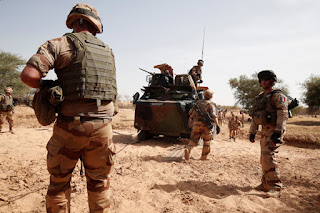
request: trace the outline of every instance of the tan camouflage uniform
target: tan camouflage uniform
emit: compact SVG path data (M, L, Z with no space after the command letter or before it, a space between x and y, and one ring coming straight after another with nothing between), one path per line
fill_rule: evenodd
M12 132L12 130L14 123L14 118L13 101L13 97L10 95L0 95L0 101L1 107L0 105L1 110L0 117L0 133L2 130L2 126L4 123L4 119L6 119L8 121L9 125L9 131ZM5 107L7 109L2 109ZM9 109L8 107L9 105Z
M230 139L234 139L234 141L236 140L237 132L241 126L242 126L240 121L234 116L231 117L233 118L229 121L228 125L229 131L229 137Z
M263 122L262 124L261 139L260 143L261 149L261 156L260 160L262 168L263 174L261 181L263 186L266 190L274 189L281 190L282 184L280 178L280 172L276 158L276 152L277 154L282 143L275 143L270 139L271 135L275 132L281 133L281 142L283 142L283 138L286 128L286 122L288 118L288 107L287 98L284 94L280 93L274 93L271 97L267 103L267 108L275 111L276 116L275 125ZM250 127L250 134L256 134L259 128L259 123L262 121L257 121L254 117ZM263 92L262 95L267 96Z
M196 86L198 81L202 81L202 71L201 66L200 68L197 64L196 66L193 66L191 70L190 70L188 74L192 76L193 82L194 80L194 82Z
M194 108L190 108L189 114L192 119L192 131L190 137L190 141L186 149L187 155L186 159L188 159L190 155L191 151L193 147L198 145L199 139L202 138L203 140L203 147L201 157L202 160L205 160L210 152L210 144L211 142L214 138L215 126L213 129L209 129L205 123L203 123L201 115L198 114ZM202 112L208 112L210 116L212 119L216 119L216 108L213 103L209 100L198 100L197 103L199 107Z
M112 127L111 123L114 112L114 106L112 101L102 101L101 106L97 106L96 101L77 99L75 100L66 100L62 103L58 118L54 126L53 134L47 145L48 154L47 157L47 165L50 176L50 184L47 191L46 200L47 212L70 212L70 195L71 193L70 184L72 173L79 158L81 156L84 163L85 173L87 181L87 188L90 212L109 212L110 206L110 174L114 166L114 162L115 146L112 140ZM75 49L66 36L48 41L40 47L37 53L31 57L28 63L36 66L45 76L51 68L60 69L68 65L74 57ZM79 118L84 115L91 118L88 120L70 120L69 117Z
M220 127L222 127L223 121L223 111L219 111L218 114L218 123Z

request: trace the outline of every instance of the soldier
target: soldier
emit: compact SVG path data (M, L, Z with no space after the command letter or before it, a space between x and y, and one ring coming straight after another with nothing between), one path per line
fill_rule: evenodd
M264 70L258 73L259 82L264 91L257 96L255 104L255 110L253 114L253 119L250 128L250 141L255 143L255 136L259 128L259 125L262 125L261 142L260 140L261 152L261 163L263 175L261 181L262 183L255 189L267 192L265 197L280 197L280 193L282 186L280 178L280 172L275 155L279 150L280 147L283 142L283 138L286 128L286 122L288 118L288 101L286 96L279 90L273 89L274 84L277 80L275 73L271 70Z
M223 122L226 122L226 118L227 110L226 108L223 112Z
M223 109L219 110L218 115L218 123L221 128L223 124L223 110L221 110Z
M241 118L241 122L243 128L244 126L244 111L242 110L240 110Z
M192 131L190 137L190 141L187 146L185 150L185 159L187 160L189 159L192 148L198 144L200 137L203 139L203 147L202 151L201 160L206 160L208 155L210 152L210 143L214 138L214 131L218 133L221 131L216 118L217 116L217 109L213 102L209 100L213 97L213 92L209 89L204 92L204 100L198 100L196 103L199 108L194 107L190 109L189 114L192 119ZM214 123L212 129L209 129L207 124L203 120L206 115L210 116Z
M112 140L112 117L115 113L113 100L115 101L117 92L116 81L115 61L112 49L96 37L96 33L102 33L103 29L99 14L96 9L87 4L77 4L72 9L67 17L66 24L68 28L73 29L73 33L68 33L61 37L48 41L40 47L37 53L30 58L20 77L23 82L32 88L39 88L42 83L41 78L45 76L49 70L54 68L58 78L58 83L63 88L64 99L58 109L58 116L53 129L53 134L47 145L47 165L50 176L50 183L46 197L46 204L47 212L70 212L70 197L71 191L70 184L72 173L79 158L83 160L87 182L88 199L90 212L110 212L110 174L114 167L115 153L115 146Z
M191 70L190 70L188 74L192 76L193 82L194 80L194 82L196 86L198 82L200 83L204 82L202 80L202 69L201 69L204 63L204 61L200 59L200 61L199 59L197 65L193 66Z
M229 122L228 124L229 132L229 138L234 140L235 142L237 134L239 132L237 132L241 126L241 123L237 116L235 116L232 112L232 117Z
M2 126L4 123L4 119L5 117L9 124L9 132L13 134L14 134L13 130L14 112L13 98L11 94L12 94L12 90L13 91L11 87L8 87L4 89L5 95L0 95L0 101L1 105L0 107L1 111L0 116L0 133L2 130Z

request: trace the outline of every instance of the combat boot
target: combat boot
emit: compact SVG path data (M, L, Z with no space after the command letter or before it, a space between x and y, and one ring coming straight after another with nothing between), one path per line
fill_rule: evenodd
M14 134L12 127L10 127L9 132L12 134Z
M278 190L273 188L269 190L266 194L266 198L280 198L280 190Z
M200 159L201 160L207 160L207 155L202 155Z
M267 188L262 184L258 185L257 187L253 188L258 191L268 192L269 191L268 188Z

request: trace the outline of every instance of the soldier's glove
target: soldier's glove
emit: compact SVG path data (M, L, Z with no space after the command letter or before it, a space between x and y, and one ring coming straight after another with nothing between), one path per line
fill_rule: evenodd
M272 142L278 144L276 143L281 143L281 134L276 132L272 132L274 133L271 135L271 138Z
M219 134L220 132L220 126L216 126L216 134Z
M251 133L249 138L250 142L254 143L255 141L255 134L253 134Z
M203 83L203 80L199 80L199 83Z

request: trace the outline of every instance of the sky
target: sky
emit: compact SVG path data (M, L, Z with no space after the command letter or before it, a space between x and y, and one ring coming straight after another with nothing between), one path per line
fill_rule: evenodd
M104 28L104 32L96 36L109 45L113 50L116 60L118 95L130 97L137 92L142 93L141 89L147 85L146 79L147 73L140 71L139 67L152 72L160 72L153 66L167 62L174 70L174 74L185 74L201 59L203 43L203 86L207 86L214 91L213 101L220 105L234 105L236 101L229 83L229 79L245 75L249 77L256 72L267 69L272 69L288 88L291 96L300 99L304 96L301 84L312 75L320 75L320 0L197 0L84 0L80 2L69 0L57 0L53 1L43 0L0 0L0 21L2 28L0 36L0 50L16 54L27 61L36 52L39 46L48 40L60 37L71 30L66 27L65 22L70 11L76 3L86 3L95 7L100 14ZM50 71L49 78L55 78L54 72Z

